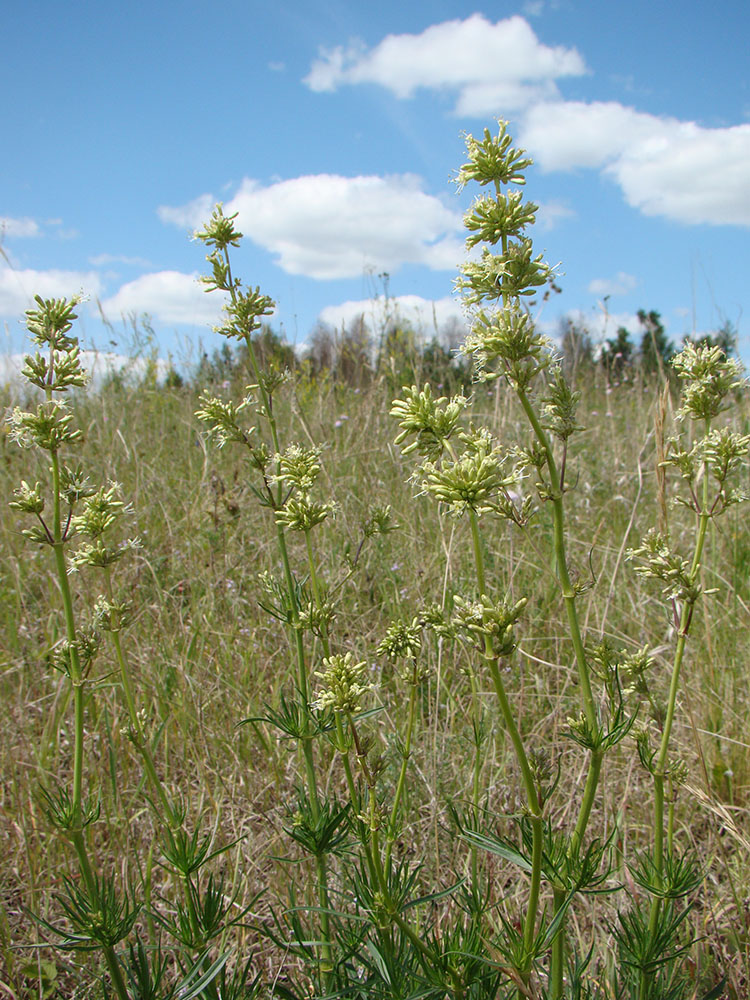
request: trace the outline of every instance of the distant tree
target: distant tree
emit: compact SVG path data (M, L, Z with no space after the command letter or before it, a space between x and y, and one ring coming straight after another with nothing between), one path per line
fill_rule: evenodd
M363 387L372 380L371 349L371 336L363 316L358 316L338 333L325 323L318 323L311 334L305 356L313 374L319 374L325 371L336 381L342 382L354 387Z
M335 333L330 326L322 322L318 322L310 334L304 357L309 362L313 374L318 375L324 371L333 373L336 363L336 357L337 351Z
M238 365L238 355L225 339L221 347L214 349L210 358L207 352L203 354L192 378L193 384L202 387L219 384L232 378Z
M164 379L164 387L168 389L178 390L184 386L185 381L182 375L170 364Z
M287 342L283 335L273 330L270 325L264 324L259 331L252 336L252 345L256 360L260 369L268 368L280 370L296 368L297 358L293 346ZM247 348L243 343L239 350L240 362L244 365L250 362L247 356Z
M373 374L371 359L371 338L369 329L363 316L359 316L347 327L343 329L338 344L338 354L337 377L352 387L363 387L371 382Z
M570 318L566 318L561 322L560 337L560 352L562 356L563 369L568 377L573 376L582 369L592 368L594 359L594 347L590 334L586 328L576 323Z
M606 373L609 384L616 384L629 379L631 372L635 351L629 332L625 327L619 327L614 338L606 340L600 354L600 362Z
M442 394L454 394L470 384L472 379L471 364L467 358L447 349L437 338L433 338L424 347L421 353L421 364L415 380L417 384L428 382Z
M639 310L637 316L643 331L640 344L639 359L641 369L644 375L649 375L666 372L666 367L675 354L675 348L673 344L668 338L660 317L660 313L653 310L647 313L643 310Z
M737 331L735 326L727 319L718 330L712 334L705 334L701 337L695 338L688 336L684 338L686 343L691 343L697 346L707 346L711 347L718 346L724 353L728 357L736 356L738 343Z
M438 333L438 339L441 344L450 351L456 351L462 345L466 338L467 332L467 324L454 314L447 317L440 327Z

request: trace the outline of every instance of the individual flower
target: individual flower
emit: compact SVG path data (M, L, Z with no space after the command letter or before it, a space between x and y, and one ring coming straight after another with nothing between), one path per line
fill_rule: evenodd
M208 426L208 433L215 438L220 448L229 443L234 442L248 444L254 428L241 425L240 419L242 412L252 401L249 395L239 404L203 393L199 398L199 409L195 411L196 417Z
M273 460L278 470L270 477L270 481L292 486L304 493L310 492L315 483L321 470L320 457L320 448L303 448L297 445L291 445L284 453L275 455Z
M673 358L672 364L679 378L686 382L682 392L682 405L677 415L682 418L689 416L695 419L709 419L717 415L724 407L724 401L731 390L742 385L744 381L741 376L741 366L736 359L728 359L720 347L704 345L698 347L688 342L682 351Z
M534 377L551 363L548 338L538 332L530 315L516 305L489 312L482 310L476 314L471 330L462 347L462 352L474 356L477 364L479 377L484 380L490 380L503 375L517 388L525 390Z
M487 650L486 638L489 638L492 655L496 657L508 656L516 649L515 626L528 601L524 598L513 604L503 601L494 601L484 594L479 601L466 599L458 595L454 599L456 610L452 622L457 632L473 642L479 644L483 651Z
M22 512L36 515L41 514L45 506L45 501L41 494L41 484L37 481L32 489L24 479L19 487L14 490L14 500L9 502L9 506Z
M498 122L499 130L497 136L493 136L488 128L484 129L483 139L479 140L471 135L464 136L469 161L461 166L456 179L457 186L462 189L471 181L484 185L491 183L496 185L503 184L525 185L524 171L534 163L524 150L515 148L511 145L513 137L507 132L508 122L499 118Z
M275 514L276 522L293 531L301 531L306 532L324 521L331 514L337 509L333 503L320 503L313 501L306 495L298 497L291 497Z
M663 593L668 600L680 600L694 604L700 593L700 587L691 575L689 562L671 551L665 537L655 529L649 529L640 547L627 549L627 558L634 561L634 571L640 576L661 581L664 585Z
M95 626L102 631L119 632L128 625L131 619L131 606L126 602L113 601L100 594L95 603L93 610Z
M420 391L416 385L403 388L404 399L393 400L390 415L396 417L402 430L395 440L396 445L401 446L412 434L416 439L400 449L404 455L416 450L421 454L431 458L439 458L443 451L446 441L456 429L462 412L468 404L468 400L462 395L435 398L428 383Z
M378 646L377 651L379 655L384 655L393 660L408 658L415 659L419 654L422 646L421 625L418 618L414 617L410 623L404 620L395 621L388 626L385 636Z
M476 199L464 217L464 226L471 234L466 240L466 248L470 249L482 242L494 245L504 237L513 236L528 225L533 225L538 206L530 202L524 204L522 191L514 191L507 194L485 195Z
M83 508L81 513L72 518L72 524L75 530L88 538L97 539L113 525L123 514L132 513L132 507L119 498L121 488L118 483L110 483L108 487L103 487L83 499Z
M73 415L61 400L48 400L38 405L36 412L24 411L17 407L13 409L7 419L10 426L10 436L21 448L29 448L35 445L43 450L57 452L63 444L72 442L80 438L82 432L72 427Z
M466 449L460 458L453 462L443 462L440 466L427 462L421 468L423 478L421 483L423 491L446 506L452 516L462 516L468 509L479 515L491 511L505 515L509 513L506 502L509 489L515 489L519 483L519 473L514 469L507 474L503 468L506 456L493 446L490 434L480 431L461 436Z
M361 697L372 688L372 684L364 682L367 666L365 661L355 662L351 651L344 654L335 654L322 660L323 669L314 674L321 679L324 685L313 704L314 708L321 710L329 707L338 712L354 714L361 710Z
M74 310L82 299L80 295L69 300L63 299L43 299L39 294L34 297L38 308L26 311L26 325L34 341L41 346L51 345L53 350L68 351L77 348L78 339L66 336L77 318Z

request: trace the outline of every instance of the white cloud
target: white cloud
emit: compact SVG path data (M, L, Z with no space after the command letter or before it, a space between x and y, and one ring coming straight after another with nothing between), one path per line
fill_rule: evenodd
M335 329L341 329L362 317L371 331L378 331L393 321L399 320L409 325L428 339L447 327L465 328L465 319L460 304L449 296L436 300L429 300L416 295L404 295L392 297L387 300L381 295L371 299L348 301L324 308L319 315L319 320Z
M719 128L705 128L693 122L684 122L643 113L616 103L558 102L533 106L524 117L520 142L531 151L541 168L548 171L581 167L600 169L619 185L629 205L651 216L659 216L687 224L729 224L750 225L750 188L747 165L750 160L750 124Z
M16 218L0 216L0 242L4 237L17 238L37 237L41 231L38 223L34 220L28 217Z
M415 262L436 270L455 268L462 255L462 244L455 234L461 230L460 214L449 209L437 198L422 192L420 179L412 175L346 177L324 174L295 178L265 187L247 178L228 206L228 211L238 212L240 229L252 240L276 255L281 268L290 274L303 274L320 280L360 276L366 269L395 271L402 264Z
M532 152L537 163L545 170L565 170L579 167L602 168L618 159L630 148L657 135L664 125L660 119L614 102L596 102L590 103L557 101L542 103L530 108L523 118L520 142Z
M576 215L575 211L561 201L554 200L552 201L538 203L538 210L536 214L536 225L543 230L549 230L554 228L561 222Z
M462 216L422 190L421 180L413 175L345 177L331 174L302 176L266 186L247 178L225 208L227 214L239 212L238 227L247 237L276 256L279 266L288 273L323 280L361 276L366 270L395 272L402 264L420 264L434 270L454 270L464 254L461 236ZM205 220L205 207L213 201L206 194L183 207L158 209L163 221L194 226L199 215Z
M562 46L550 47L541 43L526 20L518 15L493 23L479 13L462 20L453 20L430 26L418 35L389 35L370 51L360 43L323 50L303 82L314 91L334 91L341 85L371 83L386 87L400 98L410 98L419 87L457 94L456 112L463 115L509 114L542 99L553 99L557 94L556 79L567 76L579 76L587 71L577 50Z
M146 314L165 324L204 325L218 325L221 321L222 296L215 292L207 294L198 280L198 275L172 271L162 271L144 275L123 285L114 295L102 302L103 313L111 320L124 316Z
M80 352L81 365L90 377L89 388L95 390L106 376L118 372L125 372L136 381L147 373L152 363L151 359L142 357L132 358L128 356L111 352L103 352L84 350ZM0 385L8 384L14 387L29 385L21 374L27 354L22 353L0 355ZM156 378L161 381L168 374L170 367L169 363L163 359L156 359Z
M88 272L53 270L40 271L31 269L22 269L0 266L0 315L8 317L21 317L25 310L32 307L34 298L37 294L47 298L70 298L81 293L88 297L95 297L101 292L101 283L99 275L94 272Z
M174 225L192 231L199 228L210 219L216 202L211 194L204 194L197 197L185 205L176 207L162 206L157 207L157 214L162 222Z
M589 292L601 298L615 296L623 295L635 289L638 283L635 277L625 272L619 271L615 278L600 278L592 280L588 287Z
M628 312L612 313L599 309L586 312L579 310L571 310L566 314L566 318L590 335L594 343L601 343L606 340L614 338L618 329L622 326L636 335L640 329L640 325L637 314Z

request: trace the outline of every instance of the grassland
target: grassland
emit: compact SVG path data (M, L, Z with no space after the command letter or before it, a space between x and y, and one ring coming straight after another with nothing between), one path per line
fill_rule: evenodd
M289 835L297 806L301 759L264 718L293 687L293 652L288 632L260 606L270 601L261 574L280 572L272 514L257 503L243 450L210 447L195 416L198 388L114 384L97 393L76 392L72 408L84 438L78 453L97 481L116 480L134 509L128 530L141 538L142 548L116 565L117 588L131 595L135 616L125 635L140 707L149 719L159 774L195 821L200 816L212 846L233 845L220 859L226 898L243 919L220 937L235 963L250 958L264 988L283 986L299 964L261 932L290 903L289 886L311 907L315 871ZM389 802L398 778L404 692L378 647L393 619L410 620L431 603L442 605L474 580L469 523L445 516L409 482L414 465L393 446L395 423L387 414L395 390L384 379L356 391L324 379L291 381L278 392L275 414L282 441L321 445L323 493L336 510L317 530L318 572L338 600L331 636L368 666L372 738L378 746L383 801ZM58 898L69 864L67 845L51 829L37 790L48 776L68 773L72 746L70 689L50 661L64 629L47 551L37 551L20 535L20 518L7 509L0 523L0 695L3 707L0 747L0 848L3 857L0 919L1 989L8 997L85 996L98 968L97 956L45 947L56 938L43 921L63 926ZM698 997L724 976L726 997L746 998L750 973L750 799L748 625L750 594L750 529L744 509L737 505L709 530L700 583L713 593L696 613L685 664L674 741L687 770L675 805L675 840L696 851L704 867L688 924L697 939L688 966ZM655 660L652 690L665 694L675 627L656 588L633 573L624 553L665 515L674 540L691 533L690 512L660 503L657 444L673 432L673 401L659 429L659 383L608 387L597 369L579 373L581 432L572 440L567 460L569 548L586 645L650 646ZM492 829L506 834L523 809L518 769L485 676L474 693L461 646L436 641L424 645L427 679L420 691L397 855L421 863L420 886L446 888L467 874L468 854L450 815L468 807L467 766L475 747L473 698L479 697L486 725L481 758L482 807ZM565 827L579 794L584 757L565 732L567 716L578 712L577 684L565 615L555 578L549 511L543 506L524 530L504 523L485 532L486 573L494 592L529 600L518 627L518 650L504 680L525 739L562 761L566 786L557 788L548 808L552 827ZM176 875L164 866L140 761L126 735L128 723L109 646L95 659L86 716L88 794L99 801L101 814L86 832L101 867L136 887L145 904L137 921L153 942L159 935L159 914L171 911ZM592 824L607 840L612 884L640 893L622 859L650 843L650 784L630 738L607 757ZM507 444L527 441L523 416L511 391L500 383L474 386L471 416ZM613 900L606 894L585 896L571 916L569 935L585 953L597 932L592 980L605 981ZM509 913L525 888L515 866L492 854L479 855L494 904ZM9 499L20 481L45 478L44 461L2 437L2 495ZM319 769L327 799L346 799L344 777L333 748L324 742ZM362 530L370 504L390 505L397 530L365 539ZM99 593L97 580L83 571L71 578L84 620ZM748 403L740 398L728 419L744 434L750 430ZM294 566L306 565L305 537L295 535L289 552ZM248 378L214 391L239 399Z

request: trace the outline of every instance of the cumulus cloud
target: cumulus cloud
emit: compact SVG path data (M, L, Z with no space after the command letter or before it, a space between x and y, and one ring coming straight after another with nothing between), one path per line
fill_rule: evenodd
M88 388L96 390L107 376L117 373L124 373L135 381L146 376L153 364L152 359L140 357L134 358L116 353L84 350L79 353L82 366L89 376ZM21 374L27 354L22 353L0 355L0 385L7 385L14 389L29 386ZM169 372L170 364L162 359L156 359L156 380L163 380Z
M18 269L0 265L0 315L7 317L20 317L27 309L32 308L35 294L47 298L69 298L81 294L87 297L95 297L101 293L101 283L99 275L95 272L83 272L77 271Z
M421 180L413 175L343 177L332 173L299 177L265 186L254 180L246 178L224 211L239 214L238 226L249 239L275 255L278 265L287 273L325 280L360 276L367 269L395 271L404 264L420 264L434 270L453 270L463 257L460 214L446 207L440 199L423 191ZM212 203L211 195L204 195L183 207L159 209L163 221L196 227L196 218L206 219L205 206Z
M400 295L386 299L382 295L366 300L351 300L324 308L319 315L320 321L336 329L349 326L361 317L371 330L378 330L392 322L399 321L409 325L428 339L446 329L465 333L466 323L461 307L454 299L447 297L436 300L429 300L417 295Z
M623 327L632 332L639 332L640 324L637 314L629 312L612 313L602 310L588 311L572 310L567 313L565 318L578 328L587 332L595 343L602 343L608 339L614 338L618 329ZM559 331L559 326L557 332L546 331L556 338Z
M583 58L575 48L542 44L527 20L519 15L494 22L477 13L463 20L453 20L432 25L419 34L388 35L371 48L358 41L321 51L303 82L313 91L330 92L347 85L372 84L384 87L400 99L410 98L421 88L453 97L455 113L465 117L496 115L516 118L520 126L520 143L530 151L544 171L587 168L601 171L619 186L627 203L642 213L688 224L721 224L750 225L750 186L747 182L747 165L750 160L750 124L710 129L693 122L654 115L614 102L565 101L558 90L558 81L587 73ZM529 16L537 16L545 5L542 0L527 0L523 10Z
M548 171L584 167L600 169L619 185L628 204L649 216L659 216L687 224L721 224L750 225L750 186L747 182L747 165L750 160L750 124L719 128L706 128L694 123L643 113L614 102L557 102L533 106L524 117L520 140L533 154L541 168Z
M35 237L40 235L41 230L39 224L33 219L27 217L15 218L4 216L0 216L0 241L5 237L16 238L22 238Z
M198 273L188 274L175 271L163 271L146 274L125 284L112 296L102 302L103 313L111 320L122 316L147 314L156 320L166 324L199 325L218 325L221 320L222 297L217 293L207 294L198 280Z
M216 202L211 194L202 194L183 206L172 207L168 206L159 206L156 213L162 222L192 231L199 228L210 219Z
M637 285L637 279L632 275L621 271L613 278L598 278L591 281L588 287L589 292L602 298L606 297L623 295L635 289Z
M478 13L463 20L453 20L430 26L420 34L389 35L371 50L359 42L322 51L303 82L314 92L333 91L343 85L372 83L384 86L400 98L410 98L419 87L456 94L456 114L468 116L507 114L544 99L553 99L558 93L555 81L561 77L582 75L587 70L577 50L561 46L551 47L541 43L526 20L518 15L493 23Z
M554 228L561 222L576 215L575 211L563 202L556 200L551 201L540 202L536 216L536 225L544 230L549 230Z

